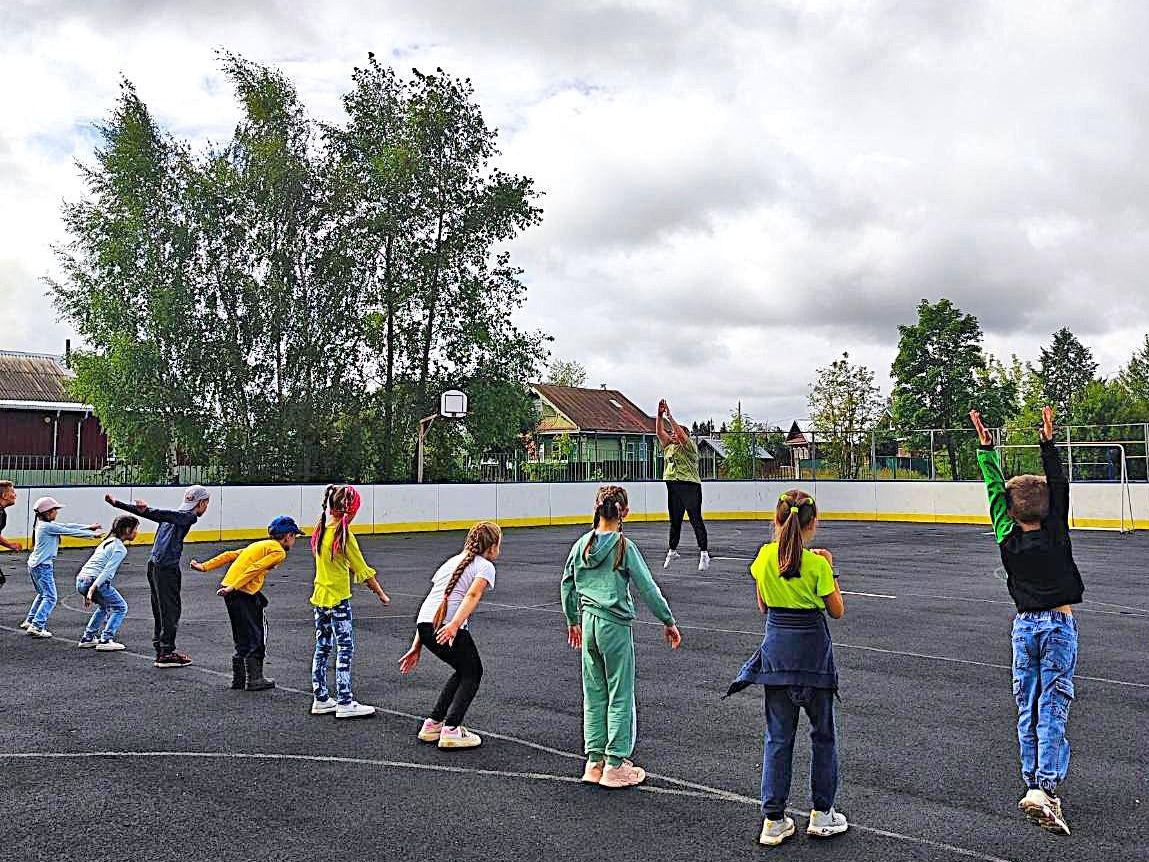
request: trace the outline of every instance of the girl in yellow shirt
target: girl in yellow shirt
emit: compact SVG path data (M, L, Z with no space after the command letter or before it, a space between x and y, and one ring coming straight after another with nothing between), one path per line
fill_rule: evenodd
M360 704L352 698L351 665L354 652L353 623L350 599L352 583L365 583L385 606L391 601L378 582L375 570L366 564L350 525L360 507L361 497L351 485L329 485L325 493L322 513L312 536L312 548L316 564L316 572L311 602L314 614L316 637L312 674L314 698L310 713L317 715L334 713L336 718L366 717L375 713L375 707ZM327 667L333 645L336 651L335 698L331 697L327 681Z

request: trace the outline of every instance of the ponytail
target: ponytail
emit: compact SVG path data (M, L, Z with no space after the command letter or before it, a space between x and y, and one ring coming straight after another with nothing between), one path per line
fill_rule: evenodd
M784 579L793 579L800 575L805 536L817 518L817 508L813 497L798 489L794 489L781 494L776 508L775 527L775 539L778 545L778 563L780 576Z
M615 553L614 571L620 570L626 555L627 540L622 534L623 511L628 508L628 496L626 490L620 486L602 486L597 493L593 521L596 530L600 520L618 521L620 534ZM588 565L590 556L597 541L597 532L592 531L590 538L583 550L583 562Z
M502 535L500 526L493 522L480 522L471 528L465 540L464 552L445 588L443 596L432 620L433 628L438 629L445 621L450 597L456 588L465 570L473 563L475 559L500 543Z
M332 496L337 486L331 483L325 490L320 517L313 532L311 540L311 544L313 555L319 557L326 530L326 517L328 509L331 503Z

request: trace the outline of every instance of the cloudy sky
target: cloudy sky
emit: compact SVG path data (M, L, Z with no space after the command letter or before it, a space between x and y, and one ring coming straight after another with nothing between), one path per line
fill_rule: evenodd
M0 348L60 352L69 330L58 322L40 279L53 270L51 244L63 238L58 205L81 191L73 162L91 155L93 124L112 107L121 73L132 80L155 115L177 136L198 141L226 138L238 116L215 62L214 49L226 48L280 67L294 79L315 116L336 120L351 70L371 50L400 69L444 67L474 80L485 114L500 129L504 168L532 176L544 192L545 221L518 240L513 251L531 283L523 324L553 332L555 356L582 361L594 386L605 381L649 408L665 395L681 419L725 416L739 400L753 417L783 423L805 412L806 389L816 370L845 350L874 369L885 391L899 323L911 322L919 299L947 296L981 319L990 351L1032 360L1054 330L1067 324L1095 351L1104 374L1118 370L1149 328L1149 83L1143 54L1149 39L1149 4L1102 0L1034 4L943 0L724 0L496 0L354 3L80 0L36 3L8 0L0 8L0 80L6 82L0 141Z

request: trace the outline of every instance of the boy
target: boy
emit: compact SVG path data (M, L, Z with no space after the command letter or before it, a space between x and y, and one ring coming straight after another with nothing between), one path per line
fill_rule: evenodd
M10 551L22 551L22 544L5 539L2 534L7 522L7 508L11 507L16 502L16 493L13 483L8 480L0 480L0 545ZM0 569L0 587L6 583L6 578Z
M280 516L273 520L268 528L269 539L257 541L242 550L224 552L203 564L193 559L189 564L194 570L204 572L231 564L216 594L224 598L231 625L235 647L231 688L252 691L266 690L274 687L274 680L262 677L265 649L264 609L269 603L262 589L267 573L285 560L297 537L303 534L292 517Z
M147 569L154 623L155 668L175 668L192 664L192 658L175 650L175 642L181 611L181 588L182 576L179 566L184 541L191 528L206 511L210 501L210 493L202 485L193 485L186 489L180 508L176 511L149 508L144 500L136 500L131 504L118 501L108 495L104 496L107 503L122 510L159 523Z
M1054 833L1071 834L1056 790L1066 776L1071 748L1065 734L1068 714L1074 695L1073 677L1077 659L1078 631L1071 606L1082 601L1084 586L1073 557L1069 533L1069 486L1053 441L1053 411L1045 406L1039 447L1045 476L1021 475L1004 482L996 450L977 410L970 413L981 444L977 457L987 486L991 518L1007 578L1007 585L1018 611L1013 624L1013 687L1017 704L1022 778L1029 789L1018 805L1033 822Z

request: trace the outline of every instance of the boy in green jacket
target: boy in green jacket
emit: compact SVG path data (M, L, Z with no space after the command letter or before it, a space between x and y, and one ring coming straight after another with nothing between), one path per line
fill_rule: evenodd
M568 642L572 649L581 649L584 702L584 743L587 759L582 781L610 788L630 787L642 783L647 773L629 760L635 744L634 647L631 625L637 614L628 588L632 580L645 604L665 626L665 638L673 650L678 648L682 639L672 613L638 548L622 536L622 523L629 512L626 490L617 486L603 486L597 494L593 530L573 545L565 566L561 586L562 603L568 624Z

